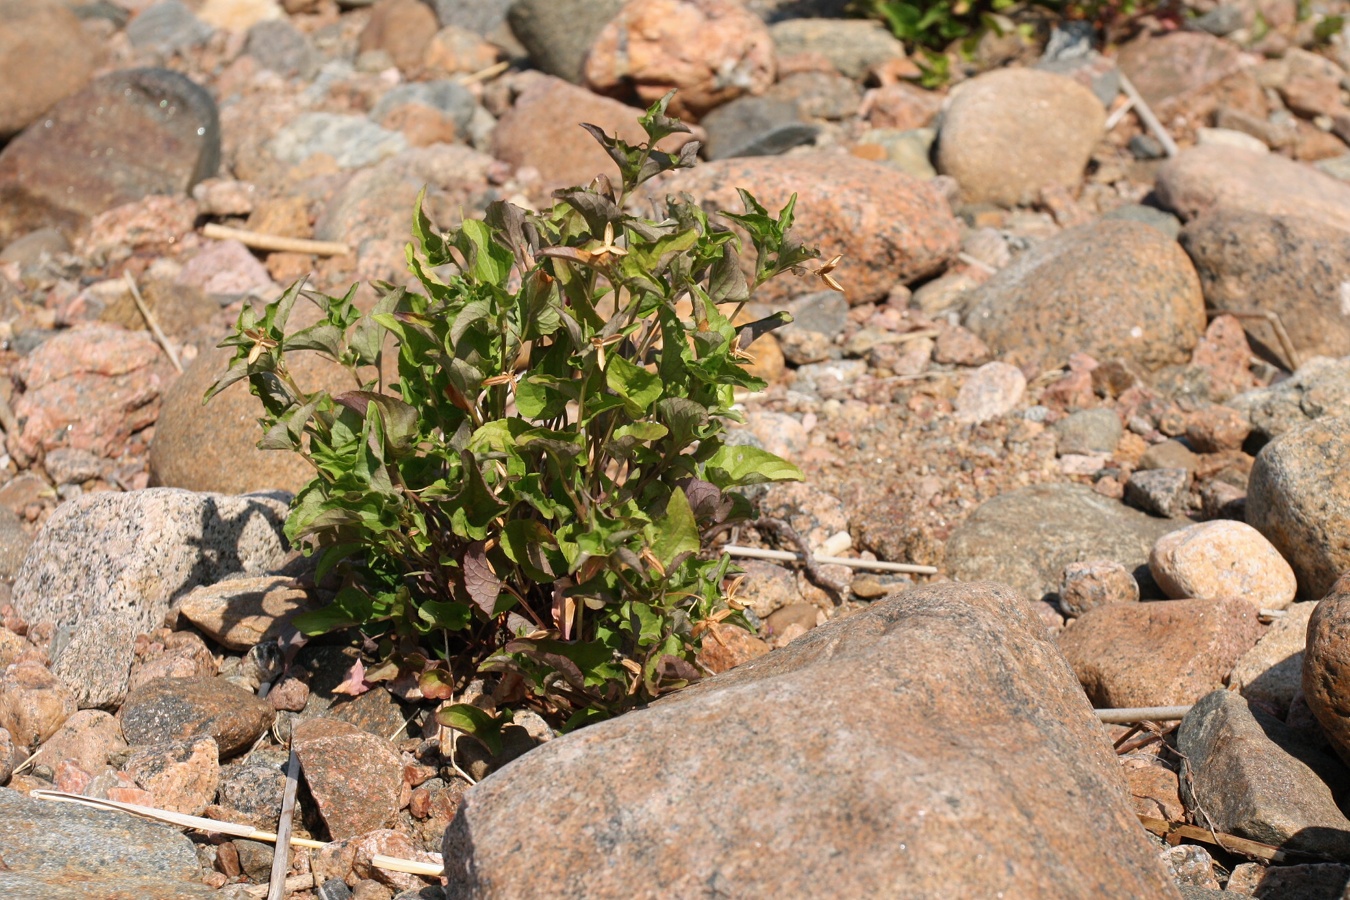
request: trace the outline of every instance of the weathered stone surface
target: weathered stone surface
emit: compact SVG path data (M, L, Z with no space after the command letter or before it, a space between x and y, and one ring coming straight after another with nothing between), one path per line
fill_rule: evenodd
M14 740L23 746L32 749L55 733L76 711L75 696L39 662L29 661L15 664L7 668L0 677L0 728L6 729Z
M1113 759L1069 671L1020 596L999 585L941 585L911 590L813 632L777 652L642 710L548 742L468 791L443 843L451 897L697 895L708 891L747 896L810 896L826 884L838 896L988 896L1017 894L1135 898L1177 896L1125 804ZM1028 750L1016 767L1006 765L1007 746ZM1043 816L1060 827L1030 826Z
M217 893L200 882L200 868L191 841L176 829L119 812L96 810L74 804L35 800L13 790L0 787L0 841L6 866L0 872L0 896L49 900L149 900L211 900Z
M1350 353L1350 236L1345 228L1302 216L1274 216L1252 211L1220 209L1196 219L1184 228L1179 240L1196 266L1207 306L1220 310L1269 311L1278 314L1301 358L1317 355L1340 357ZM1284 355L1275 341L1263 337L1273 353Z
M1104 220L1061 233L1026 252L974 291L964 324L1008 361L1060 365L1074 352L1133 360L1150 370L1187 360L1206 328L1203 296L1192 264L1177 244L1141 222Z
M1132 571L1145 564L1153 544L1162 535L1179 524L1151 517L1100 495L1083 485L1051 484L1023 488L1002 494L982 504L952 534L946 545L946 570L957 581L996 581L1010 585L1029 599L1039 600L1058 591L1062 571L1070 563L1094 559L1111 559Z
M1275 619L1256 645L1237 661L1230 675L1229 686L1238 691L1256 707L1264 709L1282 720L1286 718L1296 695L1302 690L1304 651L1310 618L1318 603L1312 600L1287 607L1285 616Z
M671 114L693 119L743 94L762 94L773 82L776 70L773 41L765 24L736 0L631 0L599 31L582 66L587 86L602 93L630 97L645 108L672 90L678 91L669 106Z
M1261 533L1245 523L1232 521L1215 521L1193 525L1170 533L1159 539L1150 556L1149 565L1152 576L1167 596L1174 599L1235 597L1245 599L1258 609L1283 609L1293 603L1297 585L1293 570Z
M1037 201L1043 187L1075 188L1104 127L1105 112L1100 101L1087 88L1064 76L1025 67L994 70L975 77L954 90L939 133L936 160L939 172L957 178L964 200L1011 205Z
M185 740L160 743L137 750L124 763L122 770L153 797L155 807L189 815L201 815L207 805L214 801L219 781L219 749L214 739L206 735Z
M978 424L1011 412L1021 400L1026 388L1026 378L1018 367L1002 362L989 362L974 371L961 386L954 404L957 416L961 421Z
M1343 537L1350 529L1350 483L1342 476L1350 464L1350 417L1325 417L1268 443L1258 455L1249 477L1246 510L1247 522L1261 532L1291 565L1297 577L1300 599L1318 599L1330 590L1338 575L1350 568L1350 548Z
M1178 747L1190 775L1181 779L1183 799L1191 811L1203 810L1208 824L1217 830L1290 849L1328 855L1334 858L1350 858L1350 824L1335 803L1334 793L1350 783L1350 774L1331 755L1302 744L1294 732L1272 716L1252 707L1237 692L1218 690L1201 699L1187 715L1178 730Z
M1237 72L1241 66L1240 48L1235 44L1207 34L1189 31L1164 35L1159 37L1147 36L1130 42L1122 47L1116 61L1122 72L1129 77L1146 101L1156 107L1166 122L1202 92L1213 89L1217 83Z
M1230 399L1228 404L1246 416L1252 425L1252 434L1265 442L1322 417L1350 415L1350 359L1338 360L1316 358L1307 362L1288 378L1270 386L1249 390Z
M257 644L273 640L281 635L294 616L308 605L309 593L296 585L294 579L282 576L263 576L254 578L239 578L196 588L184 597L179 607L180 614L219 644L231 650L245 651Z
M401 72L414 73L420 71L424 52L437 30L437 17L429 5L418 0L379 0L373 7L371 15L358 40L358 49L362 52L381 49L387 52Z
M0 139L9 137L26 127L54 104L83 87L91 76L102 55L102 48L81 26L78 18L66 5L48 0L4 0L0 5Z
M77 228L95 214L151 194L185 195L196 182L215 174L221 158L217 109L210 95L183 75L163 69L128 69L105 76L51 108L39 128L28 128L0 151L0 244L36 227L55 226L69 231ZM98 166L87 164L97 154Z
M215 739L221 758L226 758L248 748L272 723L275 713L266 702L220 678L179 679L165 678L152 681L130 693L117 714L127 741L132 745L155 744L205 735Z
M1059 606L1067 616L1080 616L1095 607L1108 603L1139 602L1140 592L1138 583L1126 567L1112 560L1088 560L1080 562L1072 562L1065 566L1058 595Z
M1182 600L1099 605L1077 619L1059 635L1060 646L1095 707L1113 708L1186 705L1221 685L1238 659L1255 645L1262 633L1256 609L1241 599L1227 598L1219 600Z
M744 212L736 188L745 188L766 208L779 211L794 193L798 194L794 237L819 249L823 260L842 253L843 259L833 274L845 288L845 295L853 305L883 298L897 281L908 282L938 272L959 250L959 230L946 199L935 186L880 164L845 155L814 153L778 158L746 158L721 161L674 173L651 190L656 198L672 192L686 191L706 208ZM819 290L822 285L809 279L776 279L757 291L756 299L768 303ZM742 259L748 267L755 256L748 241Z
M122 736L121 727L114 715L101 710L79 710L69 717L58 731L45 741L35 755L33 765L43 765L53 770L64 760L71 761L87 773L96 773L108 764L110 753L127 748Z
M1350 231L1350 185L1313 168L1274 154L1257 154L1229 147L1209 145L1186 150L1165 164L1158 173L1156 192L1160 203L1188 220L1215 209L1237 209L1273 216L1299 216Z
M26 388L13 405L22 426L18 434L7 436L9 450L32 458L47 450L70 448L104 456L117 456L133 434L155 422L161 394L174 376L168 362L147 331L134 332L99 324L69 329L46 341L12 369L13 376Z
M698 655L698 662L714 673L721 673L770 652L770 646L758 637L738 626L725 623L715 623L703 634L701 650Z
M288 509L284 495L245 495L197 494L175 489L159 488L133 492L87 494L61 505L41 530L15 580L13 600L16 610L31 623L52 622L70 641L55 650L53 670L74 690L82 708L107 705L123 695L130 667L132 638L157 627L174 599L199 584L215 582L230 574L263 572L281 566L288 550L280 530Z
M1308 622L1301 684L1306 704L1341 757L1350 763L1350 579L1342 577L1317 605Z
M306 782L333 839L338 840L384 827L398 811L400 794L403 783L401 761L390 742L337 719L322 717L296 723L292 733L292 745L299 757Z

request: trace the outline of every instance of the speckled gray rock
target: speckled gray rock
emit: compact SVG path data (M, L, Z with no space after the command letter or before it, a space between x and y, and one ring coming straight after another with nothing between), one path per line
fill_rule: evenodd
M1200 700L1183 720L1178 732L1178 748L1186 763L1189 776L1180 779L1183 800L1191 811L1203 809L1210 825L1217 830L1286 848L1345 858L1350 857L1350 822L1340 811L1333 797L1349 785L1346 770L1332 754L1308 746L1286 725L1255 708L1236 692L1219 689Z
M1126 484L1125 499L1131 505L1162 517L1180 516L1184 511L1185 501L1191 482L1191 473L1183 468L1158 468L1138 471L1131 474Z
M1254 436L1266 442L1324 416L1350 415L1350 359L1317 358L1307 362L1288 378L1274 385L1245 392L1228 400L1227 405L1246 415L1252 426Z
M1268 711L1282 719L1286 718L1295 696L1302 690L1303 666L1309 619L1318 604L1314 601L1294 604L1287 608L1284 616L1274 620L1256 645L1239 659L1230 675L1229 684L1255 705Z
M199 881L201 873L192 842L175 828L113 811L96 810L74 804L35 800L13 790L0 787L0 840L5 866L0 871L0 897L53 900L209 900L217 894Z
M1128 358L1150 370L1186 361L1207 327L1200 285L1191 262L1178 244L1147 225L1129 221L1101 221L1058 234L1024 253L972 293L964 325L1009 361L1059 365L1076 351L1104 358Z
M441 112L454 121L458 135L466 135L477 103L472 93L460 83L447 79L427 82L418 82L402 84L385 93L371 110L370 118L375 121L382 121L385 115L398 106L410 103L426 106Z
M1345 313L1350 306L1350 232L1315 219L1298 216L1273 216L1245 210L1219 210L1192 221L1180 235L1180 242L1195 263L1207 306L1217 310L1268 311L1278 314L1301 358L1317 355L1340 357L1350 353L1350 320ZM1261 329L1252 329L1278 358L1284 358L1280 346Z
M24 529L17 515L7 508L0 508L0 578L12 579L18 570L33 541L33 537Z
M207 734L216 741L221 759L227 758L251 746L272 723L276 712L265 701L221 678L156 678L131 691L116 714L128 743L134 745L165 743Z
M1043 187L1074 187L1079 183L1093 149L1102 134L1106 111L1088 88L1065 76L1023 67L987 71L954 89L940 129L936 159L939 172L957 178L964 200L1012 205L1037 201Z
M486 37L505 23L507 14L512 4L512 0L432 0L431 4L436 13L439 24L443 27L452 26L468 29Z
M164 57L205 42L213 33L212 27L194 15L191 8L180 0L163 0L144 9L127 24L126 36L134 48L153 50Z
M1104 219L1135 221L1140 222L1156 229L1169 238L1176 239L1182 228L1181 221L1173 214L1150 206L1135 204L1125 204L1105 214Z
M1016 489L982 503L952 534L946 545L946 571L957 581L996 581L1012 586L1029 599L1039 600L1058 591L1062 572L1068 563L1096 559L1111 559L1133 571L1145 566L1152 546L1160 535L1188 523L1155 518L1102 496L1083 485L1049 484Z
M584 61L595 38L624 5L624 0L516 0L508 12L507 19L514 35L528 51L532 63L543 71L581 85Z
M1350 530L1350 482L1344 475L1350 468L1350 416L1321 418L1266 445L1258 455L1249 479L1246 507L1247 521L1268 539L1293 568L1299 582L1299 599L1312 600L1323 598L1340 574L1350 569L1350 544L1345 539Z
M1004 586L943 584L912 589L812 631L786 647L641 710L549 741L468 790L443 844L449 898L619 896L815 896L825 884L833 896L1177 898L1177 893L1125 802L1116 763L1075 680L1028 604ZM1007 747L1019 747L1017 766L1007 765Z
M318 112L311 112L300 115L280 129L269 144L272 154L282 162L295 165L320 152L331 155L340 168L365 168L408 148L407 140L401 133L385 130L364 116Z
M61 505L44 525L15 578L12 603L30 623L51 622L57 626L52 668L75 692L82 708L109 705L125 693L134 636L157 628L173 600L198 585L212 583L234 573L258 574L282 565L287 549L281 530L287 511L287 494L226 495L193 493L172 488L154 488L136 492L87 494Z

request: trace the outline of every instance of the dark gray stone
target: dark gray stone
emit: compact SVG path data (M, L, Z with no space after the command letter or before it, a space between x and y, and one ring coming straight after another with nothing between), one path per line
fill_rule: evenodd
M307 36L298 29L286 18L259 22L249 29L245 50L265 68L286 76L313 77L318 68L318 58Z
M441 27L454 26L467 29L486 37L505 23L508 11L512 4L512 0L430 0Z
M1181 515L1185 510L1185 502L1191 482L1191 473L1183 468L1158 468L1133 472L1126 484L1125 499L1127 503L1156 515L1168 518Z
M352 900L353 894L351 890L342 879L334 877L328 880L318 887L317 892L318 900Z
M1155 228L1172 239L1176 239L1182 227L1180 219L1174 215L1158 208L1139 204L1126 204L1105 214L1104 219L1137 221Z
M598 34L624 5L625 0L516 0L509 9L507 19L514 35L527 50L533 63L543 71L576 84L582 84L585 57Z
M796 18L771 25L770 30L778 56L784 56L803 53L818 53L828 59L840 73L854 79L861 79L872 66L904 56L904 45L879 22L859 19Z
M763 97L745 96L722 105L703 118L701 122L708 135L703 152L708 160L747 156L768 156L780 154L791 148L814 141L819 128L801 120L795 103Z
M1068 563L1108 558L1137 573L1146 569L1148 556L1158 536L1191 523L1160 520L1095 493L1090 487L1073 484L1047 484L1018 489L998 496L982 504L955 530L946 544L946 570L957 581L997 581L1012 586L1029 599L1040 600L1058 592L1062 573Z
M1283 723L1253 706L1237 692L1219 689L1200 700L1184 718L1178 731L1177 745L1187 769L1180 779L1183 800L1199 821L1217 830L1293 850L1300 850L1350 860L1350 824L1334 800L1350 783L1350 775L1332 753L1311 747Z

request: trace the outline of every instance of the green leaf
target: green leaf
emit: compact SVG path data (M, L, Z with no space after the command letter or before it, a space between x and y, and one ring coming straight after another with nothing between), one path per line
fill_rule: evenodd
M462 224L457 236L456 245L467 261L467 274L477 282L500 287L504 286L514 262L514 255L509 249L494 241L490 227L482 221L467 218Z
M667 503L664 517L653 526L657 533L652 545L652 551L667 568L682 554L699 552L701 545L697 524L685 492L677 486L672 493Z
M438 724L455 729L480 741L494 756L502 752L501 730L503 722L481 708L466 704L456 704L439 710L436 714Z
M756 484L769 482L803 480L803 474L797 466L763 449L742 445L733 446L723 445L706 462L706 467L711 476L709 480L721 487Z
M625 400L634 415L644 414L661 396L662 386L658 376L639 367L617 354L613 354L608 357L606 368L606 385Z

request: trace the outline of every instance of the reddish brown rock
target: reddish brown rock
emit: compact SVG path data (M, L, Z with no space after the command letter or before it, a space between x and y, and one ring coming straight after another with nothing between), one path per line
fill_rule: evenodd
M0 728L6 729L17 743L32 750L51 736L76 712L76 701L72 693L42 665L36 662L22 662L9 667L0 678Z
M1305 701L1333 746L1344 760L1350 761L1350 578L1342 577L1319 603L1309 619L1303 660L1302 687Z
M126 748L126 742L122 737L120 724L112 714L101 710L80 710L67 719L58 731L45 741L35 755L34 765L44 765L54 770L63 761L72 763L87 773L101 771L107 764L112 753Z
M601 93L632 96L645 107L672 90L678 91L670 106L671 114L695 119L717 106L746 93L761 94L773 83L775 72L774 45L764 21L735 0L631 0L598 34L583 65L587 84Z
M954 90L939 133L936 161L939 172L956 178L966 201L1013 205L1037 201L1044 187L1075 188L1081 180L1085 166L1102 133L1105 113L1101 103L1090 90L1066 77L1034 69L999 69L978 76Z
M388 741L364 731L346 722L330 718L315 718L296 724L292 732L292 744L300 759L305 779L333 840L340 840L384 827L398 811L403 783L401 760Z
M838 896L1085 896L1117 898L1178 897L1127 806L1114 759L1072 675L1023 599L999 585L944 585L916 588L812 632L786 648L629 715L588 727L537 748L469 790L443 844L451 896L697 896L713 884L719 892L748 896L815 896L825 883ZM1006 765L1007 747L1020 747L1017 767ZM680 840L664 839L678 826Z
M1240 71L1242 65L1240 48L1234 43L1199 31L1183 31L1156 37L1145 37L1132 41L1121 48L1116 62L1147 102L1156 109L1166 123L1179 112L1195 104L1203 93L1215 94L1217 85Z
M431 6L418 0L380 0L374 5L369 19L359 38L358 46L360 51L385 50L401 72L414 73L421 70L424 54L438 28L436 15Z
M1222 684L1238 658L1255 644L1262 632L1255 607L1244 600L1228 598L1216 600L1183 600L1103 605L1087 612L1059 635L1060 647L1094 706L1112 708L1187 705Z
M103 49L81 26L79 18L64 4L47 0L4 0L0 5L0 140L20 131L57 102L85 86L101 59Z
M1293 570L1272 545L1257 530L1242 522L1220 520L1192 525L1162 536L1155 545L1149 559L1149 567L1154 579L1167 596L1176 599L1217 599L1227 597L1244 599L1257 609L1283 609L1293 602L1297 587Z
M516 166L529 166L538 170L546 189L586 184L600 173L617 180L615 165L595 139L580 127L580 123L593 124L632 143L645 141L645 134L637 123L638 110L610 98L602 97L560 79L544 76L533 80L499 121L492 135L492 155ZM688 140L686 135L671 135L657 145L662 149L672 152Z
M794 233L795 238L818 249L825 260L841 254L843 258L832 274L844 287L849 302L855 305L884 298L896 282L910 282L940 271L959 251L959 229L946 199L934 185L885 166L846 155L814 153L799 156L732 159L702 165L661 180L651 191L653 196L686 191L705 207L739 213L743 210L736 188L745 188L764 206L776 214L794 193L798 195ZM755 297L767 304L821 289L818 280L785 277L766 284ZM742 258L749 266L754 254L748 244Z
M14 368L14 375L25 387L13 406L22 424L19 436L9 436L10 447L33 458L41 449L67 447L115 457L134 433L156 421L160 397L171 380L173 371L148 331L131 332L98 324L65 331L46 341Z
M697 660L714 673L721 673L770 652L770 647L762 640L741 627L724 623L713 623L702 636L702 646Z
M1304 359L1314 355L1338 357L1350 354L1350 322L1345 313L1350 281L1350 236L1345 227L1303 216L1283 215L1275 216L1249 210L1221 209L1204 215L1187 225L1178 238L1196 266L1207 305L1218 310L1276 312L1298 352ZM1258 331L1273 352L1283 355L1282 347Z
M138 652L137 660L133 664L128 681L128 689L133 689L154 679L168 677L180 678L209 677L216 675L218 666L215 658L199 635L191 632L160 632L156 641L145 643L145 653Z
M1138 814L1171 822L1184 822L1185 813L1179 794L1179 782L1177 774L1156 759L1134 760L1122 760L1122 772L1126 781L1134 811Z
M1059 593L1059 606L1067 615L1080 616L1092 609L1108 603L1130 603L1139 601L1140 592L1138 583L1127 568L1114 560L1089 560L1065 565Z
M235 383L203 406L205 391L227 367L233 351L216 349L201 353L165 392L150 453L151 484L233 494L279 489L295 492L312 478L314 469L297 454L256 449L261 432L257 423L262 408L245 383ZM304 388L355 386L346 370L315 353L298 353L290 366L293 374Z
M210 736L201 736L186 740L157 744L137 750L126 761L121 769L154 798L152 806L189 815L200 815L215 798L220 772L218 747Z
M188 679L165 678L150 682L128 694L117 715L125 736L132 745L161 743L206 734L215 740L222 759L248 748L272 723L276 713L266 702L220 678Z
M864 107L869 124L874 128L905 130L927 127L932 123L941 107L942 95L902 82L878 88L868 94L864 101Z
M1188 417L1185 434L1189 444L1201 453L1214 453L1240 449L1252 430L1251 423L1247 417L1230 407L1216 405L1199 410Z
M1301 216L1344 230L1350 230L1350 186L1310 166L1297 163L1276 154L1258 154L1223 146L1207 145L1187 150L1165 164L1158 172L1156 191L1159 202L1188 220L1215 209L1236 209L1272 216Z
M1043 367L1060 365L1074 352L1128 359L1152 370L1168 364L1185 362L1206 328L1204 302L1193 266L1176 242L1147 225L1133 221L1104 220L1061 233L1037 245L975 290L963 323L1010 363L1037 363Z

